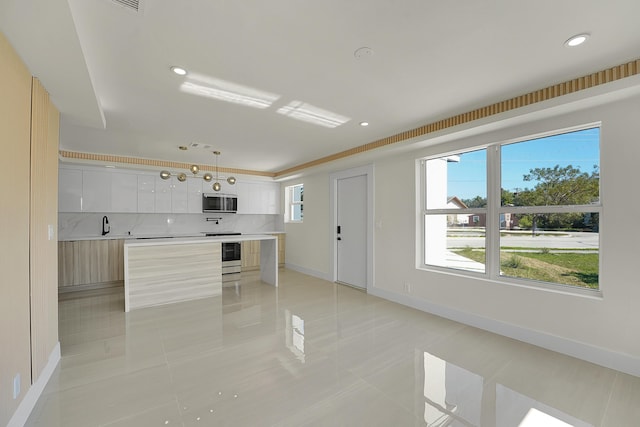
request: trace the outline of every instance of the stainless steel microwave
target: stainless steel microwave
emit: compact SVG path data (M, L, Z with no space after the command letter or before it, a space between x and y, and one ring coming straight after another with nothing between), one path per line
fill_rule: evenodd
M202 211L205 213L210 213L214 212L223 213L237 213L237 195L221 194L214 194L203 194L202 205Z

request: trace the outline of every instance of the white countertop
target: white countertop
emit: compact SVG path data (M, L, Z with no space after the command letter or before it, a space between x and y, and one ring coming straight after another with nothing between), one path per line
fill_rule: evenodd
M112 234L110 233L105 236L89 236L73 237L59 238L58 241L73 241L96 240L112 240L116 239L131 240L141 239L148 240L161 240L162 237L170 240L178 238L199 238L206 237L203 232L199 233L189 233L169 235L155 234ZM260 232L254 232L250 235L264 235L283 234L286 232L280 231L262 231ZM241 237L250 234L241 234L243 235L223 236L211 236L214 237ZM216 231L212 231L213 234Z
M278 238L276 236L265 234L245 234L239 235L193 237L156 238L148 239L130 239L125 242L125 247L142 246L155 246L164 245L187 244L199 243L222 242L236 242L262 240L274 240Z

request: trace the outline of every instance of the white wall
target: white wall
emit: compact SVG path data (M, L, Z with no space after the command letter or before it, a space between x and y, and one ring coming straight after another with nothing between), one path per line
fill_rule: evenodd
M628 219L640 216L640 198L636 186L640 161L640 96L621 101L539 120L384 158L375 162L375 286L369 292L448 317L640 376L640 308L640 280L638 276L637 257L640 252L640 228ZM417 226L415 160L421 157L590 123L602 121L601 134L601 168L603 213L601 217L601 256L600 287L604 297L596 298L512 285L439 272L415 269ZM329 274L330 256L328 196L328 172L297 180L305 183L305 220L302 225L287 224L287 260L302 268ZM404 291L404 282L411 282L411 295Z
M286 241L286 263L287 267L326 279L330 279L330 247L332 235L330 231L329 176L323 173L288 181L282 184L282 188L288 186L302 183L304 187L304 210L303 223L285 223L284 229L287 234Z

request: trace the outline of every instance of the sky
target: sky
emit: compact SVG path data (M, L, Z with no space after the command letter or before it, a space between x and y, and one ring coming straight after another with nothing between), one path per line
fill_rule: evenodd
M523 181L523 176L534 168L551 168L558 164L562 167L569 165L578 168L583 172L592 173L594 164L599 166L599 150L600 128L591 128L583 130L526 141L502 146L501 157L501 187L508 190L531 188L535 187L536 181ZM448 196L458 196L461 199L470 199L477 196L486 197L486 153L484 149L460 155L460 163L448 162Z

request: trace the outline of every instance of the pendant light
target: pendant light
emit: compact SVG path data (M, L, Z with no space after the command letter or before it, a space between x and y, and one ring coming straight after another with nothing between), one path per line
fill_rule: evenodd
M176 176L179 182L185 182L190 177L202 178L206 182L210 182L213 180L213 176L209 171L200 177L198 175L200 168L196 164L190 166L190 170L193 176L189 176L183 172L177 173L172 173L166 170L161 170L160 175L161 179L166 180L170 179L172 176ZM215 158L215 181L212 186L212 189L217 192L221 190L221 188L218 163L218 156L221 154L220 151L213 151ZM236 182L236 177L230 176L225 179L230 185L234 185Z
M221 153L219 151L215 151L212 153L216 156L215 159L215 166L216 178L214 183L212 187L214 191L220 191L221 187L221 184L219 183L218 166L218 157Z

